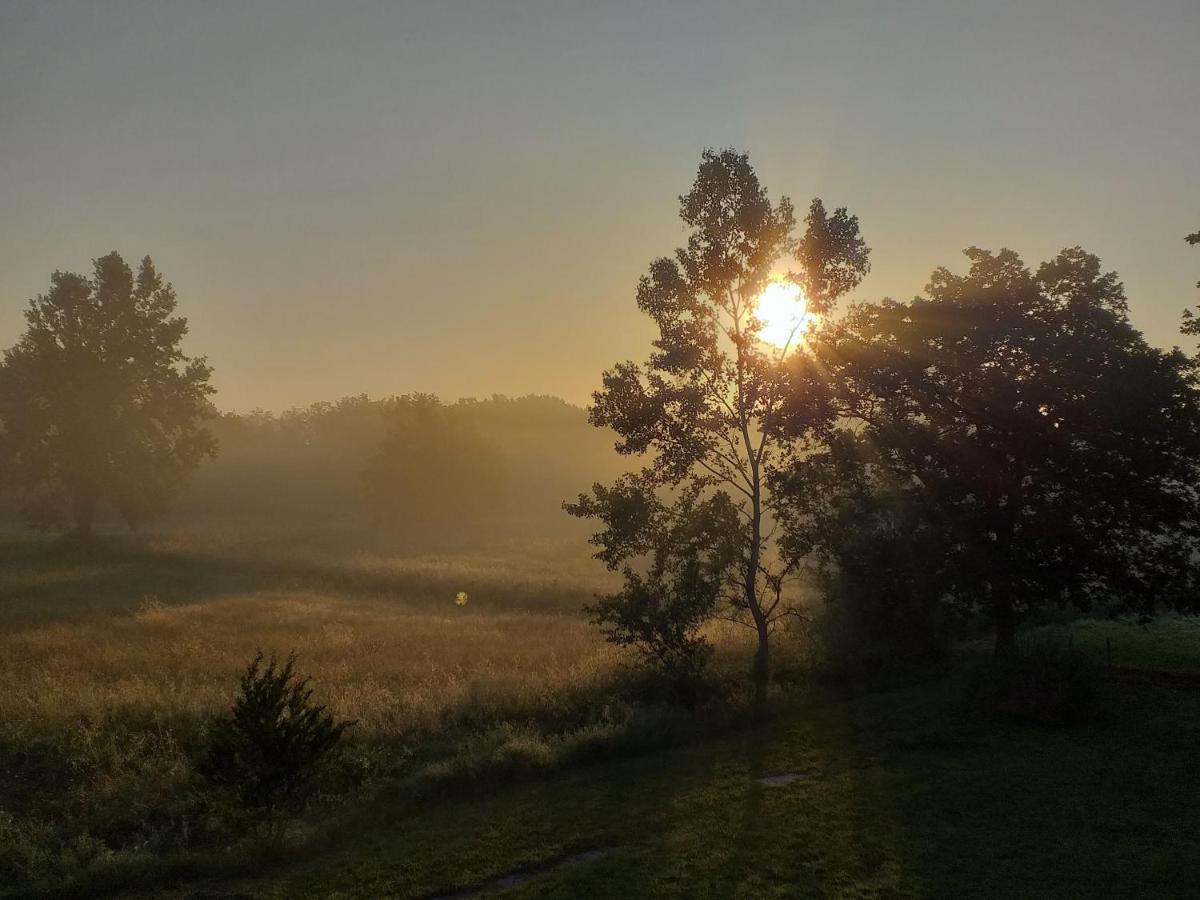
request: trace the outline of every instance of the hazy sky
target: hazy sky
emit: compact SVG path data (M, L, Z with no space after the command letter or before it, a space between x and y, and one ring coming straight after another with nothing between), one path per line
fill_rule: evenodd
M963 246L1014 247L1031 263L1078 243L1098 254L1125 279L1135 321L1156 343L1174 344L1180 310L1199 300L1200 252L1181 239L1200 226L1200 2L1194 1L720 3L304 2L0 2L0 346L16 340L25 299L44 289L54 268L89 271L91 259L115 248L131 260L149 253L176 287L192 326L188 349L209 356L223 409L281 408L354 393L436 392L446 396L552 392L582 402L613 361L644 357L649 330L632 302L638 275L682 240L676 197L689 187L702 147L732 145L749 153L771 195L789 194L801 208L814 194L859 214L875 268L858 295L909 297L939 263L961 268Z

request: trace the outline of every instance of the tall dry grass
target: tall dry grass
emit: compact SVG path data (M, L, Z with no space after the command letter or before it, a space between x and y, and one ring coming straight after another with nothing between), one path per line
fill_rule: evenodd
M5 545L0 596L0 728L56 729L82 719L117 717L144 722L176 722L228 709L239 671L258 649L281 656L297 651L301 670L312 676L318 697L341 716L359 720L359 734L392 740L432 730L464 708L527 718L555 705L574 688L603 680L619 660L579 613L584 603L612 580L581 548L546 543L450 553L387 554L378 550L341 550L316 543L311 535L235 535L169 536L82 553L31 542ZM454 603L459 590L469 594L465 607Z
M316 699L341 718L358 720L350 739L350 765L357 785L437 782L549 767L582 755L671 739L695 725L685 712L646 704L629 654L607 644L581 611L594 594L612 588L614 580L580 543L525 542L479 548L394 549L369 535L310 532L255 534L229 531L111 542L87 551L44 542L12 541L0 545L0 874L16 885L51 883L64 872L93 872L98 864L203 846L208 814L196 798L194 764L212 718L229 710L239 674L258 650L282 657L295 650L300 672L311 676ZM748 656L748 634L717 627L718 661L741 669ZM454 602L459 590L469 594L465 606Z
M580 616L522 611L478 613L455 606L453 593L443 598L444 612L407 609L401 601L282 589L228 595L194 604L168 605L150 597L101 621L91 617L0 634L0 720L52 728L86 718L121 717L133 720L170 722L226 710L232 701L237 675L258 649L282 657L295 650L300 670L312 676L317 698L341 717L359 720L359 732L379 738L401 738L432 730L462 707L495 709L496 715L532 716L577 685L600 681L616 662L616 655Z

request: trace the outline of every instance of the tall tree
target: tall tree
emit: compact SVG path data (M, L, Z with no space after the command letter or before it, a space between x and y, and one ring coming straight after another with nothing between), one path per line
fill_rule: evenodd
M637 303L659 330L646 364L624 362L605 372L590 413L592 423L616 431L618 453L649 457L648 465L610 489L599 485L567 508L572 514L601 520L606 527L593 538L608 566L625 570L626 592L607 599L597 612L614 640L631 633L628 612L646 619L672 608L684 609L693 624L716 614L753 628L757 638L753 672L759 686L768 678L770 634L793 609L787 591L796 566L778 555L771 540L769 475L787 453L776 419L783 410L787 377L783 361L801 340L799 320L781 346L763 342L756 303L775 276L781 260L797 256L802 269L784 278L806 288L809 313L824 314L839 296L857 285L869 266L856 219L841 208L829 215L819 200L813 200L803 240L795 242L793 204L785 197L773 204L745 155L731 150L705 151L692 189L680 198L680 216L689 230L686 247L653 262L638 286ZM650 575L643 581L633 563L651 554ZM681 590L692 592L690 599L672 595Z
M391 530L429 533L429 529L462 531L478 527L503 508L506 500L506 464L500 450L467 421L457 417L434 396L417 394L394 398L389 404L386 432L361 473L367 508L375 524Z
M814 349L844 421L838 439L792 471L788 527L801 549L831 540L812 482L835 486L835 501L844 502L858 475L883 472L906 508L942 531L932 589L968 605L980 604L994 621L998 653L1011 648L1021 618L1046 605L1071 603L1084 608L1095 603L1149 611L1156 602L1185 602L1192 583L1192 560L1200 539L1197 464L1200 459L1200 421L1196 366L1182 352L1151 347L1128 320L1125 292L1115 273L1102 273L1099 260L1079 248L1067 249L1032 274L1014 252L971 249L968 275L936 269L924 297L859 305L824 333Z
M135 274L115 251L95 261L93 277L55 271L48 292L30 300L25 315L28 328L0 363L0 455L8 478L23 495L30 525L73 529L78 536L90 537L98 504L110 501L132 528L161 510L202 459L215 454L215 443L200 422L211 414L210 368L204 358L187 357L180 346L187 331L187 318L175 315L176 295L146 256Z

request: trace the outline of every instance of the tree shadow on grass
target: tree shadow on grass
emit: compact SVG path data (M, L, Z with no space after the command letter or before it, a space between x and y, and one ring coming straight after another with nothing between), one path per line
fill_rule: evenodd
M870 740L835 709L821 708L811 717L776 719L745 735L741 752L744 775L736 823L723 840L728 891L739 896L773 896L902 895L917 891L919 884L913 873L897 795L903 792L903 777L882 767Z
M1199 791L1192 753L1200 715L1200 696L1159 687L1132 687L1128 715L1112 728L1053 732L1011 728L977 739L953 680L852 698L821 699L798 705L760 730L576 770L458 798L432 798L414 808L384 803L341 832L355 837L258 883L273 896L425 896L487 882L498 875L597 847L615 848L604 859L545 873L519 890L522 896L559 897L613 896L763 897L824 896L1182 896L1191 893L1198 843L1191 824ZM755 777L793 771L802 777L779 788L766 788Z

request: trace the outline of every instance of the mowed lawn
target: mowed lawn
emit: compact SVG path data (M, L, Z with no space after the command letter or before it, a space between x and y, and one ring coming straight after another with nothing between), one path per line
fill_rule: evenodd
M421 897L452 893L521 869L541 872L523 884L486 891L508 897L883 897L1186 897L1200 892L1200 835L1195 827L1200 803L1200 692L1115 681L1112 722L1070 731L987 727L962 711L960 681L950 682L846 700L812 700L758 731L510 786L483 798L431 801L422 809L402 816L379 806L339 838L339 845L304 863L286 865L249 880L193 884L162 896L313 897ZM768 788L755 779L785 772L800 776L789 784ZM603 850L571 864L546 868L579 853Z

